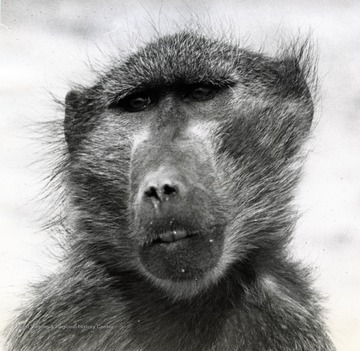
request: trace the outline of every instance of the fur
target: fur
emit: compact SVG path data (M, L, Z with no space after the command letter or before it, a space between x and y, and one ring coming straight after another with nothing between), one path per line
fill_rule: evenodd
M308 44L290 46L275 58L242 49L229 42L213 40L193 32L182 32L155 40L122 61L113 60L112 66L100 74L92 87L80 87L66 95L64 128L67 149L59 170L69 204L64 220L67 229L65 255L62 269L34 287L32 300L21 312L9 329L7 347L9 351L69 350L190 351L240 350L253 351L334 351L323 320L320 297L312 288L308 270L290 258L287 249L297 218L293 205L294 190L300 178L303 157L300 149L309 135L313 114L313 65L307 49ZM176 91L177 86L205 83L219 87L221 93L205 107L195 108L189 123L181 105L169 104L173 92L164 98L158 115L165 121L170 115L172 138L179 129L189 138L186 171L204 186L202 210L200 204L191 204L184 212L193 211L199 230L209 230L213 218L219 218L222 229L219 241L210 234L208 247L221 255L198 280L196 270L193 279L162 279L154 277L140 261L133 242L140 239L136 220L137 202L132 189L136 188L137 179L162 157L165 163L170 149L155 150L150 163L135 155L148 154L143 144L156 145L148 138L152 133L165 138L161 133L149 121L155 119L151 112L123 119L117 106L127 96L143 90ZM208 251L204 249L196 255L186 252L178 257L184 261L206 261ZM181 167L185 161L179 156L177 164ZM195 120L201 113L207 120Z

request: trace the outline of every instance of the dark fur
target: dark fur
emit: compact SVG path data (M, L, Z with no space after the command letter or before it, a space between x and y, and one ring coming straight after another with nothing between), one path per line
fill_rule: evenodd
M114 62L110 69L100 75L94 86L80 88L68 94L66 100L65 135L69 151L61 167L61 173L70 199L68 244L62 270L35 287L35 298L12 325L7 350L158 350L220 350L270 350L329 351L334 349L322 320L322 312L317 294L312 290L307 271L288 257L287 248L297 216L292 208L293 192L299 179L302 158L300 149L308 135L313 115L313 105L310 89L312 67L304 46L297 49L292 48L275 58L241 49L229 43L207 39L192 32L159 38L122 62ZM143 178L161 164L174 164L181 174L190 174L194 182L188 185L196 195L193 199L190 194L175 208L174 217L202 234L185 253L180 250L175 252L179 265L167 257L168 251L153 251L139 261L148 262L148 266L139 263L138 245L145 245L151 232L146 218L153 212L144 202L142 212L138 209L135 198ZM117 105L127 95L151 88L162 92L161 108L137 114L127 114ZM219 93L210 102L189 105L174 102L178 86L204 83L219 86ZM215 120L217 128L204 133L210 139L204 140L186 135L189 152L168 147L170 141L179 141L186 125L198 117L204 125ZM132 155L129 136L147 124L154 136L143 149L140 145ZM156 270L169 279L156 279L145 267ZM188 269L183 280L176 270L183 265ZM214 246L209 245L205 239L213 238ZM206 186L203 193L198 191L198 185ZM203 272L210 272L206 279Z

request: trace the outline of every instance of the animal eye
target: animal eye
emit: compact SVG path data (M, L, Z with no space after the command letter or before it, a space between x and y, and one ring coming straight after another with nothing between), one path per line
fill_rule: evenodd
M140 92L142 93L137 93L127 96L120 100L110 105L111 108L115 108L119 107L123 109L128 112L139 112L144 110L148 108L156 102L156 98L155 95L150 92Z
M214 86L210 85L198 85L190 87L188 94L188 97L193 100L201 101L206 100L213 98L218 90L218 88Z
M145 94L134 94L124 99L123 106L124 109L129 112L137 112L145 110L150 104L151 104L152 100L150 96Z
M149 106L151 102L151 98L148 96L135 96L128 100L127 103L126 107L127 107L129 111L138 112L136 111L141 111L145 109Z

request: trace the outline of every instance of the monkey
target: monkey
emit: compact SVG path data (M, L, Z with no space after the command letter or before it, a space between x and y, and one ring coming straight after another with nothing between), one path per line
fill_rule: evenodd
M310 270L291 257L288 248L298 215L294 206L294 191L300 179L303 160L302 147L310 134L314 110L313 63L306 45L291 45L280 54L272 56L242 48L230 40L210 38L195 31L185 30L155 38L121 60L114 60L110 66L100 72L92 86L78 86L67 93L64 104L65 116L62 126L66 151L59 170L68 200L65 256L60 269L35 286L32 299L21 311L9 328L6 346L9 351L73 350L146 351L335 351L324 320L321 298L312 285Z

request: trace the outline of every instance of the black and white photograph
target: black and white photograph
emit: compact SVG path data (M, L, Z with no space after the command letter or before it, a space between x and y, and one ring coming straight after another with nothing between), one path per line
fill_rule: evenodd
M292 1L278 0L87 0L0 0L0 351L360 351L360 13L360 2L353 0Z

